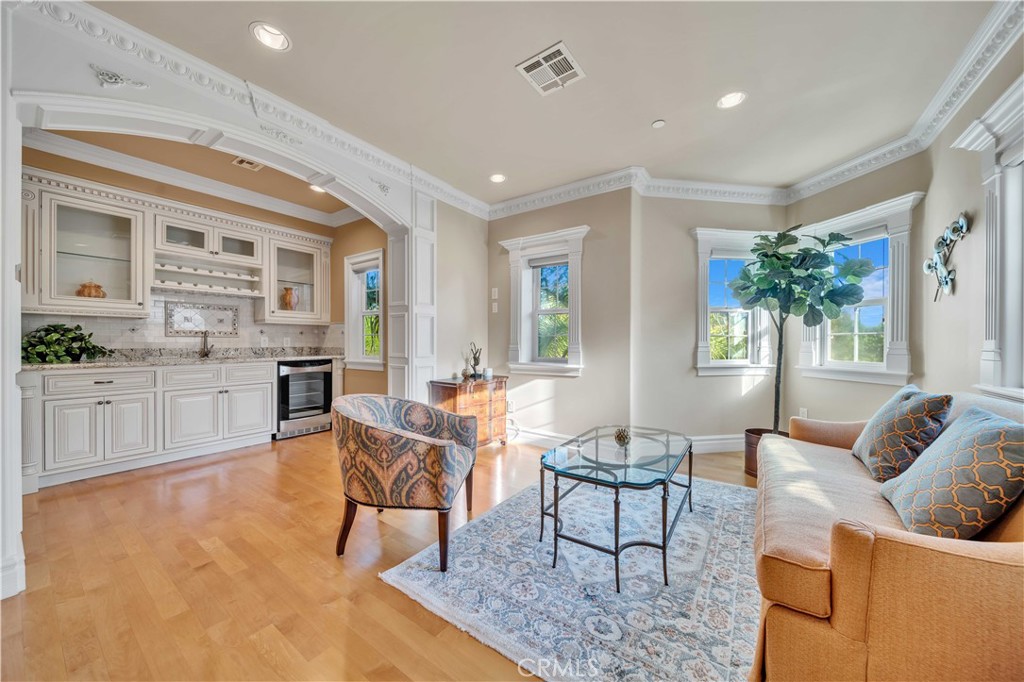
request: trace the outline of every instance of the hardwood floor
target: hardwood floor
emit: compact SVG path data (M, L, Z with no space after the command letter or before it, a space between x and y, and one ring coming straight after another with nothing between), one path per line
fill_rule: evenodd
M388 510L380 514L361 507L343 558L335 557L334 546L344 507L334 444L326 433L44 489L24 499L27 591L0 603L2 680L118 679L123 680L176 679L468 680L519 679L516 665L380 581L376 575L436 541L436 513ZM481 448L476 469L473 515L477 515L538 480L537 448L511 446ZM694 475L749 486L755 481L743 474L742 452L695 456ZM453 532L468 520L462 492L450 515Z

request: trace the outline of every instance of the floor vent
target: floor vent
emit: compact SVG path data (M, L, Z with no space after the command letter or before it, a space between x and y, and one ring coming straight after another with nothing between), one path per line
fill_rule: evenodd
M576 60L571 54L563 43L560 42L517 65L517 69L530 84L542 95L546 95L582 80L585 74Z
M260 171L264 166L263 164L240 157L233 158L232 164L250 171Z

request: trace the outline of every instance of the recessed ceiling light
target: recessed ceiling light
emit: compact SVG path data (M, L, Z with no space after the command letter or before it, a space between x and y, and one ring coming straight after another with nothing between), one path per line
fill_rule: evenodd
M747 97L747 93L741 91L737 91L726 94L717 101L716 106L721 109L728 109L740 105Z
M496 183L502 183L507 179L505 175L501 174L492 174L489 178L491 182Z
M651 125L652 128L657 129L663 128L666 124L665 120L659 119L652 122Z
M310 189L316 192L320 193L324 193L327 191L326 190L316 185L315 185L310 184Z
M280 29L262 21L255 21L248 26L254 37L265 46L276 51L288 51L291 47L291 42L288 36Z

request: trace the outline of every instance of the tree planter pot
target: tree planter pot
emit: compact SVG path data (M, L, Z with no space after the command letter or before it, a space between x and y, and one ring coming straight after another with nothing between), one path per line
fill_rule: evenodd
M763 435L772 433L772 429L766 428L749 428L745 430L745 446L744 471L748 475L756 478L758 474L757 461L757 451L760 440ZM779 435L787 437L789 436L788 432L780 431Z

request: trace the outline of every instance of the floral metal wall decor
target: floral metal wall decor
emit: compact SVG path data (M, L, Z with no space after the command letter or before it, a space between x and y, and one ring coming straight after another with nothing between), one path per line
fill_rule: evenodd
M953 289L953 284L957 270L948 268L947 265L956 243L964 238L970 229L966 214L962 213L947 227L935 242L932 256L923 263L923 270L925 274L934 274L937 282L937 288L933 301L937 301L940 294L952 295Z

